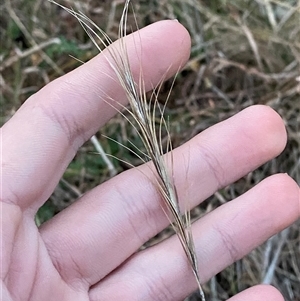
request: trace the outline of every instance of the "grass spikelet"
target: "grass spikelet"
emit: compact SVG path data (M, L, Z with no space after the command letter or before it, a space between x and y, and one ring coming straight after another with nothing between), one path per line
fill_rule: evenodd
M165 106L161 107L157 98L161 85L156 88L148 100L145 89L145 84L143 76L143 70L140 69L138 83L134 78L129 61L125 39L127 31L127 16L130 3L130 0L125 1L124 7L119 27L119 34L120 46L118 50L112 50L108 47L112 42L108 35L91 20L81 12L76 12L72 9L66 8L52 0L50 2L60 6L76 18L88 35L91 40L100 52L104 50L97 44L99 43L107 49L110 56L107 60L117 77L126 94L130 106L130 110L126 109L133 117L137 125L136 128L145 148L145 154L141 153L146 159L152 162L156 173L156 186L161 195L163 201L162 208L172 225L179 239L194 275L197 283L202 301L206 300L202 289L198 270L198 266L191 226L191 219L189 210L185 210L184 214L181 213L180 207L172 172L172 164L173 158L171 141L164 115ZM162 143L162 131L163 127L167 132L168 137L167 149L168 153L164 154ZM160 123L158 133L155 118L155 111L160 112ZM142 159L138 154L133 151L140 159Z

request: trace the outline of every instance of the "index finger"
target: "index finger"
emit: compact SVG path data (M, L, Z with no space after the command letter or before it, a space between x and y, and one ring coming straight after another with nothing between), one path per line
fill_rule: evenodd
M78 148L97 131L99 127L109 120L116 112L107 102L110 98L124 103L125 99L124 92L115 80L116 76L107 61L105 54L101 54L74 71L52 82L30 98L25 103L10 121L4 125L2 132L3 150L2 162L3 166L3 201L16 204L24 210L29 207L35 212L50 195L54 189L67 166L74 156ZM144 74L145 85L148 90L156 85L164 75L169 76L175 73L182 64L188 59L190 47L190 38L185 28L176 21L168 21L158 22L126 37L126 42L130 64L133 71L137 75L141 67ZM136 49L141 49L141 58L137 57ZM117 42L109 47L117 47Z

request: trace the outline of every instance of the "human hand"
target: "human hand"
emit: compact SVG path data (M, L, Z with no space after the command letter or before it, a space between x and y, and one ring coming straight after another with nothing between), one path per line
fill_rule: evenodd
M149 249L135 253L145 242L167 226L168 221L161 209L159 195L150 181L135 169L124 172L82 196L78 201L39 228L35 226L34 217L39 207L48 199L79 147L116 113L107 103L108 96L124 103L125 95L112 78L114 74L102 53L85 65L53 82L31 97L2 128L3 153L2 158L2 234L1 273L3 300L57 301L110 300L181 300L197 287L177 238L173 237ZM286 142L286 133L282 120L272 109L262 106L253 106L233 117L208 129L174 151L174 171L179 197L183 202L185 194L190 196L190 205L195 206L219 189L231 183L277 155L283 150ZM245 194L208 214L194 224L193 229L199 261L200 276L203 282L248 253L271 236L293 223L299 216L299 188L293 180L286 175L276 175L266 179ZM147 89L158 82L170 66L169 75L173 74L188 57L190 43L188 33L177 21L163 21L152 25L140 31L143 53L143 67ZM273 287L258 286L234 296L230 301L283 300L281 296ZM138 74L140 61L134 55L137 44L140 40L127 36L127 45L133 71ZM151 173L144 165L141 170L151 178ZM183 172L188 165L188 174Z

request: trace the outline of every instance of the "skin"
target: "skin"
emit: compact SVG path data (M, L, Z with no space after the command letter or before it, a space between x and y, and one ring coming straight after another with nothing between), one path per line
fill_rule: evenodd
M168 222L161 209L159 195L149 179L136 169L126 171L85 194L74 204L37 229L33 219L39 207L48 199L79 147L117 112L106 103L110 97L125 104L125 98L105 58L105 52L72 72L54 81L27 100L19 110L2 128L3 151L2 155L1 236L2 240L1 265L2 300L58 301L111 300L180 300L196 289L196 285L177 238L173 237L153 247L140 252L136 252L143 243L167 226ZM284 149L286 142L286 132L283 122L277 113L265 106L253 106L203 132L184 145L174 151L174 168L175 178L180 200L188 200L191 207L200 203L220 188L231 183L276 156ZM300 193L297 185L286 173L271 176L243 195L208 214L194 224L193 228L201 278L203 282L248 253L271 236L289 226L299 218ZM138 74L140 61L135 53L142 42L142 61L146 85L149 89L165 75L170 76L189 58L190 40L188 33L177 21L163 21L142 29L139 34L127 37L128 50L133 72ZM257 286L234 296L230 301L261 300L283 301L282 295L275 289L268 286ZM141 166L142 172L151 177L151 173L146 166Z

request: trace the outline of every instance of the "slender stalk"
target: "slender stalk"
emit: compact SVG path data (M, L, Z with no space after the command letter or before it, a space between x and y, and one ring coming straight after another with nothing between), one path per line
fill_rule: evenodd
M134 79L129 60L125 38L127 30L127 19L130 0L126 0L119 26L119 32L120 48L118 51L107 48L111 58L107 60L117 77L126 94L131 110L131 114L134 118L137 125L139 135L145 148L146 159L150 159L156 172L156 180L157 188L161 195L163 203L162 208L164 212L170 221L179 239L196 280L202 301L206 301L201 284L198 269L197 259L191 226L191 218L188 209L183 215L181 212L177 193L173 177L172 168L167 163L169 157L173 163L172 145L170 135L163 114L166 107L161 108L157 98L161 85L154 91L149 100L146 95L143 73L141 69L138 82ZM49 1L63 7L77 19L99 51L102 51L97 42L98 41L106 48L112 43L111 38L92 21L83 14L64 7L51 0ZM165 128L168 134L168 154L163 154L162 141L162 128ZM156 110L161 114L158 135L155 117Z

